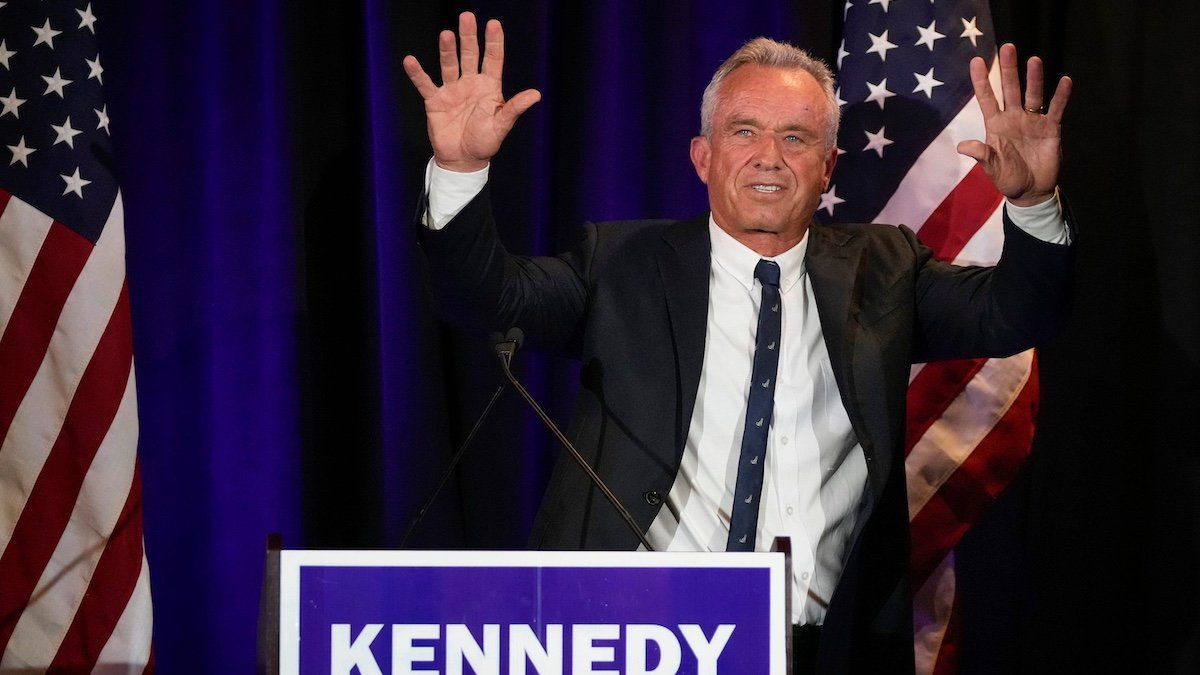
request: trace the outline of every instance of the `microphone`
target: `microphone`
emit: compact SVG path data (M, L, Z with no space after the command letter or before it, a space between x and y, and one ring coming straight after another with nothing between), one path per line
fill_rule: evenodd
M647 551L655 551L626 508L582 455L566 437L513 374L510 366L511 358L524 339L524 335L520 328L514 327L508 330L502 341L496 344L496 351L503 371L509 382L561 444L597 488L613 506Z
M432 492L414 515L399 544L399 548L403 549L406 543L450 478L464 454L504 390L508 385L508 380L499 385L467 436L455 453ZM506 364L510 363L524 338L520 329L513 328L506 337L498 332L492 334L491 341L493 350Z

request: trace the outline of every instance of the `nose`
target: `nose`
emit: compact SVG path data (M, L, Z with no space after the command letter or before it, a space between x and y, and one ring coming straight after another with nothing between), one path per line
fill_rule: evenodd
M755 149L754 160L754 167L763 170L777 170L781 168L782 160L782 151L779 140L773 136L769 135L763 135L760 140Z

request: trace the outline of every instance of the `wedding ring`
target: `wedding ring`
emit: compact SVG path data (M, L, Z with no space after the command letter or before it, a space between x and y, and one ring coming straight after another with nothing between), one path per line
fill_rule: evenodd
M1034 108L1025 107L1024 110L1029 113L1034 114L1044 114L1045 110L1043 105L1042 107Z

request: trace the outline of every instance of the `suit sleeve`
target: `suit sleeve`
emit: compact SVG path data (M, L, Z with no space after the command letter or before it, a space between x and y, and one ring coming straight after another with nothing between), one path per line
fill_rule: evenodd
M424 253L426 278L435 311L446 322L475 332L502 331L518 325L534 343L571 352L579 341L588 294L589 269L597 241L597 229L588 223L583 241L569 252L553 257L524 257L510 254L500 241L491 208L489 190L486 186L444 228L434 231L417 223L418 240ZM420 204L417 213L424 214L425 204Z
M916 316L913 360L919 362L960 358L998 357L1011 355L1042 344L1057 334L1065 320L1070 302L1074 246L1044 242L1017 227L1004 213L1004 243L1000 260L995 267L960 267L936 260L931 250L921 244L909 229L901 229L917 256L917 276L915 286Z

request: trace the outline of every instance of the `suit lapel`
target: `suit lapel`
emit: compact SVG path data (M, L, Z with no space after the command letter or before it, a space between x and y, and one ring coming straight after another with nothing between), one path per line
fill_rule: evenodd
M853 428L868 457L876 455L867 465L873 491L877 497L885 482L890 449L876 446L866 423L857 388L859 380L855 371L854 355L858 324L856 318L860 310L864 240L845 231L814 224L811 228L805 263L813 288L823 335L830 358L832 370ZM871 364L858 364L864 368L872 368Z
M677 393L681 404L678 408L676 457L682 452L694 408L703 362L708 305L711 247L708 230L708 214L690 220L679 222L671 226L663 236L663 244L658 253L657 260L665 297L676 359L677 375Z

